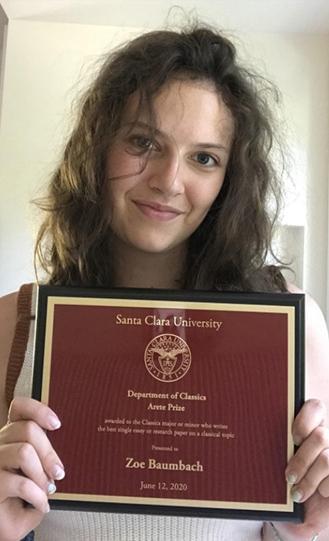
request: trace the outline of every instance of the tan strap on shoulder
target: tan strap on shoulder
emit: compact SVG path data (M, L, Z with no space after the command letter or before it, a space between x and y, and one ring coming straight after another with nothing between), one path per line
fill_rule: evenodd
M13 398L15 388L24 360L29 336L30 322L35 317L31 315L31 303L32 299L33 283L31 283L22 285L18 293L17 306L17 317L14 337L10 353L8 364L5 389L7 405L9 406Z

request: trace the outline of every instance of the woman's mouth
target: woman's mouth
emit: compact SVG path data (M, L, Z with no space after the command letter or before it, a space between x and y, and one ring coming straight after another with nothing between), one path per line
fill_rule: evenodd
M152 219L163 221L169 221L184 213L179 209L167 205L163 205L155 202L151 202L142 200L134 200L135 204L141 213L142 213L146 216Z

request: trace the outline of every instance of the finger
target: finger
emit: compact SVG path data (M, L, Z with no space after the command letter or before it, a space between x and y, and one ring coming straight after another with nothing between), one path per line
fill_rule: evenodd
M17 397L12 400L9 410L8 419L9 423L21 420L32 420L34 421L43 428L47 430L51 430L58 429L61 425L60 421L57 416L49 407L34 399L23 397Z
M38 424L33 421L17 421L3 428L1 439L3 443L8 444L20 443L25 442L34 447L42 467L50 479L54 479L58 480L62 479L65 475L64 467L59 457L53 448L45 432Z
M323 402L319 400L315 399L311 399L306 401L302 408L296 417L293 424L292 431L294 441L296 445L300 445L313 431L316 427L325 425L326 415L326 408Z
M18 498L32 505L32 506L43 514L49 512L49 506L47 497L44 491L39 488L33 481L27 478L10 472L2 471L0 475L0 501L2 502L8 498Z
M300 481L306 474L309 469L318 457L325 449L329 448L329 429L319 425L311 434L308 438L305 439L294 455L290 460L286 470L286 475L287 481L291 484L299 483Z
M328 479L329 473L329 449L326 449L322 452L321 452L316 460L299 483L293 488L292 492L292 496L295 501L301 502L306 500L312 496L316 491L319 487L321 483ZM322 488L323 492L326 488L325 484ZM328 494L324 497L327 497L329 494Z
M56 489L55 485L48 478L43 469L38 456L34 448L31 444L25 442L23 443L3 445L0 449L0 467L7 471L14 473L21 472L35 483L48 494L53 494Z
M43 513L31 506L27 506L23 501L18 498L9 498L6 503L6 506L0 507L0 539L8 539L12 540L23 539L27 534L29 532L39 525L44 515Z
M321 496L325 498L329 498L329 476L328 476L319 484L318 491Z

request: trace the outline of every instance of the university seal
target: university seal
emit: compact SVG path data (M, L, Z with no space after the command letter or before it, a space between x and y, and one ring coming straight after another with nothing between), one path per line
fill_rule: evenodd
M191 352L189 347L185 341L177 335L171 334L161 334L151 340L146 347L144 356L146 369L156 379L163 382L173 382L178 380L185 376L189 369L191 364Z

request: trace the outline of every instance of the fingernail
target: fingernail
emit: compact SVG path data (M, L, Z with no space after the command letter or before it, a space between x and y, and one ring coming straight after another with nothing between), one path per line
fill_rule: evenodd
M289 473L291 474L287 475L286 479L287 479L288 484L293 485L296 483L297 479L297 475L294 473Z
M295 503L296 501L296 503L301 501L303 497L303 495L301 491L297 490L296 490L292 492L292 498Z
M56 485L54 483L50 482L51 483L48 483L47 491L49 495L51 495L55 493L56 491Z
M50 508L48 503L46 503L43 507L43 513L49 513L50 509Z
M53 429L57 429L60 428L61 424L60 420L58 418L55 414L53 414L49 416L49 423Z
M297 435L293 435L294 444L297 446L301 446L300 445L302 441L301 438Z
M58 480L62 480L65 476L65 472L63 468L61 466L57 465L55 465L52 469L52 471L54 479Z

